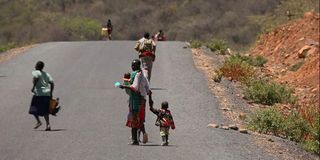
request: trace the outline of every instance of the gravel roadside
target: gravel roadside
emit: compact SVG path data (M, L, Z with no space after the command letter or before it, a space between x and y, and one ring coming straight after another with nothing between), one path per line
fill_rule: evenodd
M36 45L28 45L23 47L11 49L5 52L0 52L0 62L3 62L10 59L15 56L21 54L25 53L27 50L35 46Z
M214 82L213 77L215 73L214 70L219 68L223 63L225 56L216 54L205 48L200 49L192 49L193 57L195 65L200 71L204 73L208 81L208 86L212 92L213 96L217 98L220 104L221 113L229 119L233 123L241 128L245 128L248 117L258 109L259 109L259 106L254 104L250 104L243 99L243 90L242 90L239 82L230 81L230 80L223 77L220 83ZM270 135L261 134L254 132L248 131L252 137L253 141L270 154L280 159L293 160L299 159L306 160L319 160L318 156L307 152L300 148L298 144L289 140L274 136Z

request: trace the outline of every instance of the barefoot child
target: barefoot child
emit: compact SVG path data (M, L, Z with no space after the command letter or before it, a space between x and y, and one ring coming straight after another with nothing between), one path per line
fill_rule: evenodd
M175 129L175 125L170 110L168 110L168 102L164 101L161 105L161 109L157 109L153 108L153 103L150 103L150 111L157 115L157 119L155 125L160 127L160 135L162 138L162 146L168 146L168 139L170 126L173 129Z

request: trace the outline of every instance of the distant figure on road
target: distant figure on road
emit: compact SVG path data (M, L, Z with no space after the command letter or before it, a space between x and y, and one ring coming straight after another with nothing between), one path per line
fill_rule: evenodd
M49 73L43 71L44 66L44 62L40 61L38 61L35 66L35 71L32 72L33 80L33 86L31 90L31 92L35 94L33 95L29 111L30 114L33 114L37 121L37 123L34 128L35 129L36 129L42 125L41 120L40 122L39 116L44 116L46 123L46 131L50 131L51 129L49 121L49 108L50 102L54 88L54 83L52 78Z
M160 41L166 41L166 38L163 31L162 30L158 30L160 31L154 35L155 40Z
M139 40L138 41L135 46L134 49L139 53L139 57L141 61L142 65L141 66L144 76L149 80L150 83L152 69L153 63L155 59L156 44L152 38L150 38L150 35L147 31L144 35L144 37Z
M110 19L109 18L107 22L108 36L109 40L111 40L111 35L113 28L112 24Z
M142 65L141 64L140 60L136 59L132 61L132 63L131 67L133 71L131 74L130 79L130 85L120 85L119 87L122 89L130 89L129 108L129 112L127 121L126 126L131 128L131 134L132 140L131 145L139 145L138 136L138 130L140 129L144 135L142 136L147 137L145 130L144 124L145 120L145 112L146 96L149 95L149 104L151 100L152 102L151 92L149 88L149 84L147 79L144 77L140 67ZM146 143L146 141L143 142Z
M155 125L160 127L160 135L162 138L162 146L168 146L169 140L168 142L169 135L169 131L170 127L173 129L175 129L175 126L172 114L171 113L168 109L169 106L167 101L163 101L161 105L161 109L157 109L153 108L153 102L149 103L150 107L150 111L157 115L157 119Z
M106 39L107 36L110 41L111 39L111 35L113 28L112 24L110 19L108 19L107 23L102 26L101 33L101 38L102 40Z

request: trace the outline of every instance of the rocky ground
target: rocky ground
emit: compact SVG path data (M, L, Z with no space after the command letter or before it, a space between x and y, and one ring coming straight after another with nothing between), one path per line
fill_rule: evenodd
M298 99L298 103L300 107L300 112L306 112L310 111L319 113L319 14L311 13L306 13L304 18L292 21L282 26L270 33L262 35L254 48L248 52L251 55L261 55L267 58L268 62L260 71L260 75L264 77L268 77L280 83L284 83L293 88ZM231 81L225 78L219 83L214 82L213 78L215 74L214 71L221 66L225 56L214 53L205 48L199 49L192 49L194 62L198 69L206 75L208 80L208 85L214 95L220 100L221 112L232 121L222 125L212 122L208 127L225 129L226 126L235 125L244 130L247 118L258 109L264 106L249 103L244 100L241 87L238 82ZM319 159L319 157L304 151L294 142L270 135L264 135L248 131L254 138L257 143L267 150L270 154L274 155L280 159ZM290 105L278 105L284 112L292 110L294 106ZM298 63L302 64L295 72L291 68Z
M223 61L223 56L215 54L204 48L200 49L192 49L193 56L196 67L206 75L208 80L208 85L212 92L214 96L216 96L219 101L221 109L222 114L226 116L230 121L226 122L223 124L217 124L214 122L208 125L208 127L225 129L229 130L234 125L238 126L240 132L244 131L253 136L255 143L257 143L269 153L275 156L280 159L290 160L305 159L315 160L319 159L316 155L310 154L303 150L295 143L288 140L277 137L271 135L267 135L261 134L246 130L245 125L248 118L253 112L262 106L247 103L243 98L242 90L239 83L230 81L228 79L222 78L222 81L219 83L214 82L212 78L214 74L214 70L218 68Z
M319 33L319 29L320 15L308 11L302 19L294 20L286 24L279 27L272 32L262 35L254 48L250 51L250 55L261 55L268 58L268 62L261 70L261 75L270 77L276 81L282 83L287 84L293 88L298 98L298 105L305 107L301 110L314 110L320 113L319 108L319 42L320 38ZM283 109L292 109L292 106L283 106ZM293 70L294 65L301 67L296 70Z

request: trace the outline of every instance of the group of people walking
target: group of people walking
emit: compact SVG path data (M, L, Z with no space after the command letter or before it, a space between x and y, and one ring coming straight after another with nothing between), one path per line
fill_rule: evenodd
M150 35L147 31L142 38L138 40L134 48L138 53L139 59L133 59L131 66L132 72L130 75L130 80L128 80L128 74L125 74L124 78L127 83L120 85L120 89L126 89L126 91L129 95L129 112L127 120L126 126L131 128L131 140L130 144L135 145L139 145L140 139L140 132L143 136L143 143L147 143L148 139L144 124L145 120L146 109L146 100L149 96L149 106L150 111L157 115L156 125L160 127L160 135L163 141L162 144L163 146L168 145L169 131L170 127L175 130L175 125L171 113L168 109L168 102L164 101L161 105L161 109L157 109L153 108L152 93L149 86L150 84L153 63L155 60L156 43L151 37L150 39Z
M122 89L126 89L126 92L129 96L129 113L127 119L126 126L131 128L131 145L139 145L140 135L141 132L143 136L143 143L147 143L148 139L144 124L145 120L147 96L149 99L149 110L153 113L157 115L156 124L160 129L160 134L163 140L162 145L168 145L169 128L175 129L175 125L171 113L168 109L169 105L166 101L162 102L161 109L153 108L152 93L149 86L150 84L153 62L155 61L156 42L151 38L149 33L145 33L143 37L139 40L137 42L134 48L138 53L139 59L134 59L131 64L132 72L124 75L125 83L119 86ZM45 65L43 61L38 61L35 66L35 70L32 72L33 80L33 85L31 91L34 94L32 98L29 113L33 115L37 121L34 129L39 128L42 124L38 116L44 116L46 123L46 132L51 130L49 119L50 110L49 112L50 102L52 99L52 95L54 88L54 84L52 76L43 70Z

